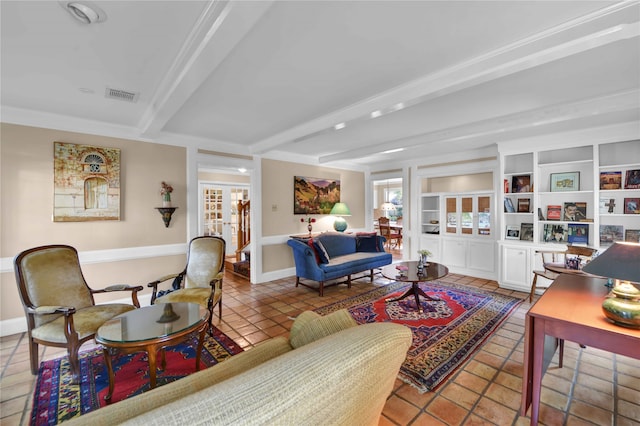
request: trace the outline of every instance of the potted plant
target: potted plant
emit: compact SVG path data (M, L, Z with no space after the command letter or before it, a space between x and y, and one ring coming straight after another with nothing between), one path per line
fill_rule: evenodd
M427 264L428 256L431 256L432 254L429 250L423 249L419 250L418 251L419 256L420 254L419 264L424 265L426 265Z

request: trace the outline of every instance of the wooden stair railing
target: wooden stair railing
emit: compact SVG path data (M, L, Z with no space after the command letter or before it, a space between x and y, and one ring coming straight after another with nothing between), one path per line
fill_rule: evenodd
M236 261L240 261L242 258L242 253L250 243L250 236L251 232L250 221L250 200L244 201L240 200L237 207L238 215L238 222L237 249L235 253L236 257Z

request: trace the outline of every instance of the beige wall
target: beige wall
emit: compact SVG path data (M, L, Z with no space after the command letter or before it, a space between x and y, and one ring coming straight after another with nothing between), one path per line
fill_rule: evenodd
M349 206L352 216L346 218L349 228L364 228L364 208L365 188L364 173L281 161L264 159L262 163L262 233L264 237L270 236L298 234L307 232L307 223L301 223L300 219L307 216L293 214L293 188L294 176L301 176L340 179L341 189L341 200ZM264 246L263 255L263 272L269 272L289 268L294 266L291 250L286 244ZM310 215L318 220L313 226L313 232L333 231L333 218L328 215Z
M493 190L493 174L489 172L486 173L481 173L462 175L442 177L423 179L422 182L422 193L437 192L465 192L485 190Z
M178 147L48 129L3 124L0 128L1 167L0 246L0 258L12 258L24 249L47 244L66 244L74 246L80 252L186 243L186 149ZM93 145L121 149L121 221L53 222L53 141ZM184 265L184 255L103 263L82 266L90 286L98 288L117 283L144 284L162 275L179 271ZM0 316L2 320L18 317L24 315L12 272L1 273L1 309ZM166 229L160 215L153 207L161 206L160 181L166 181L173 186L172 203L179 208L174 215L170 227ZM122 293L116 297L127 296Z

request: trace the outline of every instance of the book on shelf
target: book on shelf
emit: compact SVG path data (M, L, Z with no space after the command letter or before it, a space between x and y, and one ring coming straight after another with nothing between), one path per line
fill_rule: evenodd
M576 243L580 243L589 244L589 225L572 223L568 225L568 242L573 244Z
M520 240L529 241L533 241L533 223L521 223L520 232Z
M527 192L531 192L531 175L519 175L512 177L512 193Z
M509 193L509 184L508 179L504 179L503 185L504 191L504 193Z
M529 213L530 209L530 199L528 198L518 198L518 212L525 213Z
M515 211L514 205L509 197L505 197L504 202L504 211L508 213L514 213Z
M622 171L606 171L604 172L600 172L600 189L603 190L622 189Z
M562 206L560 205L548 205L547 208L547 220L560 220L562 216Z
M604 244L612 243L616 241L623 241L624 234L623 233L623 225L600 225L600 243L606 243Z
M566 242L567 240L568 229L566 225L562 224L545 224L543 231L543 242Z

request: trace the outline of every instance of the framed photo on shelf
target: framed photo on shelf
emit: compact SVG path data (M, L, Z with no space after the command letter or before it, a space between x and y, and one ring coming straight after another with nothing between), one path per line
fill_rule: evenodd
M505 197L504 202L504 211L507 213L514 213L515 211L515 209L511 200L509 197Z
M520 239L520 227L516 226L512 226L510 225L506 227L506 239L513 239L517 240Z
M575 243L580 243L589 244L589 225L585 224L575 224L573 223L568 225L568 242L572 244Z
M640 243L640 229L629 229L625 230L625 241L628 242Z
M553 224L545 224L543 232L543 242L566 242L567 238L568 230L566 225L560 224L559 225Z
M521 213L529 213L530 211L530 199L528 198L519 198L518 201L518 212Z
M624 188L627 189L640 189L640 169L635 169L633 170L627 170L626 173L625 180L625 184Z
M624 214L640 214L640 198L624 198Z
M517 175L512 177L512 193L527 192L531 192L531 175Z
M623 226L619 225L600 225L600 244L610 244L616 241L623 241Z
M579 221L582 219L586 219L586 214L587 202L565 202L564 205L563 216L563 220L568 221Z
M521 223L520 230L520 240L529 241L533 241L533 223Z
M606 172L600 172L600 190L613 190L622 188L622 171L608 171Z
M580 187L579 182L580 172L566 172L562 173L550 173L550 191L553 192L578 191Z

